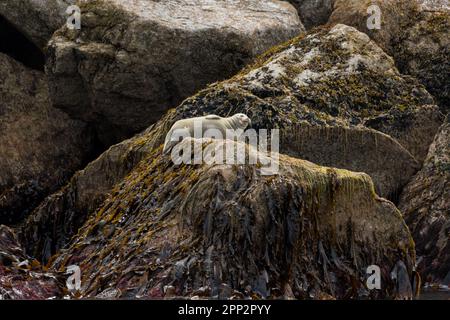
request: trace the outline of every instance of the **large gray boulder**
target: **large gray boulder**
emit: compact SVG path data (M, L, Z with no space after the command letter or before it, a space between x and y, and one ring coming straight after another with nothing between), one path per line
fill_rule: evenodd
M399 206L415 240L419 264L419 269L427 282L438 282L448 286L450 282L450 178L450 124L449 117L447 117L429 150L426 160L422 169L406 187L401 196Z
M21 64L0 53L0 203L0 223L6 223L17 222L21 218L49 193L53 192L66 183L73 173L84 165L89 158L92 151L93 143L88 126L80 121L72 120L60 110L52 108L49 100L47 84L43 73L27 69Z
M301 33L304 29L294 8L287 2L247 0L232 1L206 0L197 1L187 0L154 1L150 0L125 1L119 0L96 0L81 3L82 17L81 30L70 30L65 26L57 32L49 44L47 67L51 95L54 105L72 116L95 124L104 143L110 145L146 128L150 124L158 120L167 109L176 105L209 83L231 76L256 56L276 44L287 40Z

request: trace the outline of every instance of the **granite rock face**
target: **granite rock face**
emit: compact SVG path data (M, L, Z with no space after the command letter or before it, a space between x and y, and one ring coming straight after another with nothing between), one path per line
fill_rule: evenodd
M448 117L433 141L422 169L406 187L403 191L399 206L412 233L415 240L419 264L418 266L424 277L425 281L432 282L440 282L445 285L449 285L450 271L450 155L450 124Z
M52 108L49 100L47 83L44 76L41 72L30 70L7 56L0 54L0 161L0 223L11 223L19 221L48 194L56 191L66 183L75 171L83 167L90 158L94 144L88 126L80 121L73 120L59 110Z
M287 40L303 32L304 28L294 8L286 2L274 1L241 0L237 1L177 0L163 1L141 0L125 3L120 0L97 0L80 3L83 18L81 30L70 30L65 26L56 33L49 44L46 70L48 75L51 95L54 105L72 116L94 124L98 131L100 139L107 145L118 142L142 130L160 118L168 108L173 107L209 83L231 76L256 56L274 45Z

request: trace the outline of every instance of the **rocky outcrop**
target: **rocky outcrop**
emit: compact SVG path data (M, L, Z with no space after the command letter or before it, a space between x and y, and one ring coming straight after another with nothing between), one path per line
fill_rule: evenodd
M394 55L400 70L415 77L426 86L427 90L433 95L444 113L450 112L450 85L448 80L450 72L450 63L448 58L450 55L450 42L448 34L448 30L450 30L450 10L440 12L423 12L421 18L416 24L405 30L404 38Z
M67 19L66 11L69 6L75 4L76 0L47 0L43 1L27 0L15 0L13 1L2 1L0 4L0 15L4 17L18 29L37 46L42 50L44 49L54 32L63 26Z
M450 71L450 66L448 59L450 47L448 33L450 22L450 11L445 6L432 1L426 1L422 7L420 1L401 0L397 1L371 0L336 0L333 12L329 20L330 24L341 23L352 26L363 32L367 33L375 42L394 58L399 69L403 73L412 75L418 79L436 99L444 113L449 112L449 92L448 75ZM381 29L368 29L367 22L369 15L366 10L372 5L376 5L380 8L381 16Z
M269 52L233 78L213 85L186 100L177 108L169 112L156 124L134 138L113 147L85 169L77 174L65 188L45 200L39 208L33 212L22 233L26 246L35 256L45 260L65 245L67 241L104 199L116 184L133 169L137 162L164 143L165 136L174 122L180 119L209 114L228 115L240 112L250 115L254 129L281 129L281 152L328 166L368 173L374 180L378 192L383 196L391 196L396 199L400 188L420 169L420 164L405 147L387 135L364 126L365 119L379 116L392 109L406 105L419 108L432 101L431 96L414 80L398 73L392 60L364 34L350 27L339 25L331 29L316 30L307 36L298 38Z
M88 161L93 147L93 142L87 126L81 122L72 120L62 112L51 107L48 95L48 88L43 73L29 70L19 63L0 53L0 164L0 223L8 223L17 222L22 218L48 194L57 190L67 182L71 175Z
M393 108L386 113L380 115L365 121L365 126L375 129L388 135L395 139L403 146L421 163L424 161L428 153L428 150L445 117L439 110L439 106L430 105L428 106Z
M294 156L310 160L318 164L368 173L374 180L378 193L384 197L396 194L401 186L405 184L421 166L403 146L378 132L373 131L360 135L361 130L367 132L367 128L360 129L365 120L405 105L420 108L433 100L426 90L412 78L400 75L391 59L364 34L348 26L338 25L330 29L324 29L296 39L271 51L255 64L231 79L212 86L193 97L185 100L175 111L161 121L173 122L180 119L208 114L218 114L224 116L238 112L246 113L252 119L253 129L280 128L282 132L280 150ZM310 126L320 128L339 127L328 131L336 136L326 139L324 131L318 147L314 138L310 140L297 131ZM313 150L339 149L338 156ZM167 133L155 126L156 133L162 137ZM352 135L351 141L362 141L359 143L346 143L346 138ZM384 148L376 162L370 160ZM399 161L395 159L402 159L402 170L398 170ZM293 147L302 145L302 150Z
M66 246L72 237L84 223L90 213L94 211L105 199L114 186L125 177L136 164L152 151L154 147L160 143L152 143L153 139L149 133L151 128L142 134L113 146L85 168L75 174L64 188L48 197L37 207L23 225L19 235L28 253L46 263L51 256Z
M294 8L286 2L242 0L236 2L220 1L199 1L181 0L161 1L141 0L124 3L120 0L95 0L80 4L83 18L81 30L69 30L66 26L56 33L49 44L46 70L48 74L52 99L55 106L76 117L95 124L101 139L107 146L120 141L156 122L167 109L176 105L209 83L228 77L238 71L254 57L275 44L285 41L301 33L304 29Z
M448 116L430 148L427 158L422 169L407 186L402 193L399 206L412 233L415 240L420 270L427 282L442 282L447 278L445 285L449 285L448 280L450 276L450 161L450 122Z
M70 247L52 259L51 265L60 271L73 264L78 265L82 272L81 296L103 298L156 298L176 296L237 297L294 297L298 298L388 296L394 291L388 274L398 259L405 261L407 268L411 269L414 256L413 242L399 212L393 204L376 196L371 179L365 174L317 166L309 162L280 155L278 175L270 176L261 175L262 162L252 165L227 165L218 163L207 165L174 165L169 156L162 155L162 148L158 148L144 159L120 182L106 201L89 219L80 230ZM373 263L382 267L383 290L369 292L364 290L365 268ZM205 148L204 154L234 145L231 141L185 139L182 144L196 143ZM255 153L259 159L267 157L247 145L246 154Z
M295 6L298 11L300 18L306 29L311 29L311 28L326 24L333 10L333 5L335 0L287 0Z
M328 22L332 25L342 23L357 28L358 30L367 34L387 53L391 55L395 53L397 43L404 32L417 21L419 14L419 7L416 0L397 0L393 1L379 0L335 0L334 9ZM368 7L375 5L380 9L380 14L381 24L380 29L376 29L368 28L368 21L369 17L375 17L374 12L368 13Z
M40 263L28 257L23 253L16 236L13 230L3 225L0 225L0 300L5 300L14 299L25 300L48 299L62 296L63 292L61 279L53 273L47 272L43 272Z

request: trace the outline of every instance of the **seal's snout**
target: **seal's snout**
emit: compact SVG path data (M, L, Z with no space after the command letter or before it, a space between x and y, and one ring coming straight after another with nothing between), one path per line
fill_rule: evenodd
M251 120L247 115L243 114L236 114L235 116L237 117L239 122L238 122L243 128L244 129L251 126L252 125Z

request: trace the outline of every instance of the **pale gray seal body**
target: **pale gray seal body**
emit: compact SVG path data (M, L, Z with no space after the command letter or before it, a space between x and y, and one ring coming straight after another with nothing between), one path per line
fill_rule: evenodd
M199 121L196 123L201 123L202 135L203 137L204 132L210 129L214 129L219 130L222 134L225 139L227 130L244 130L251 124L251 120L246 114L239 113L227 118L225 118L215 115L209 115L202 117L191 118L179 120L173 125L169 131L166 136L165 141L163 152L166 153L170 151L179 141L173 136L174 130L187 130L190 136L194 138L194 125L195 121Z

